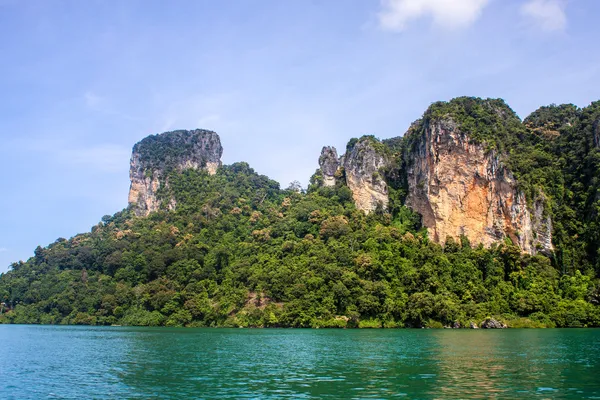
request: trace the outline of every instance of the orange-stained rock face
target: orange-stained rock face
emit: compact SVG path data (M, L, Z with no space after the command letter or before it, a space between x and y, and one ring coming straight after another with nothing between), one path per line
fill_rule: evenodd
M409 190L407 205L423 216L423 224L428 230L430 239L443 244L449 236L456 238L464 234L473 244L483 243L486 247L507 237L526 252L533 254L539 251L551 251L551 220L543 215L543 200L534 202L533 218L527 206L524 194L518 190L513 176L501 163L495 151L486 151L482 145L470 143L468 136L459 130L451 118L424 125L423 131L408 133L418 136L412 150L407 154L408 166L407 174Z

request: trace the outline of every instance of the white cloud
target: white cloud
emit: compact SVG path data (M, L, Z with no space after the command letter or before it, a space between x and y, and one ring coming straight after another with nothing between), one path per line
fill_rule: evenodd
M5 252L9 251L8 250L8 249L4 247L0 247L0 253Z
M102 144L91 146L86 146L82 145L76 146L66 141L53 140L38 138L39 139L28 141L22 148L51 156L54 161L62 164L70 168L74 168L91 170L111 173L120 172L127 167L131 152L130 148L114 144Z
M489 0L381 0L382 10L378 15L380 27L385 30L396 31L401 31L406 29L409 21L426 16L431 16L435 25L448 29L455 29L468 26L478 19L483 9L489 2Z
M545 31L558 31L562 30L566 27L567 19L565 12L566 4L566 0L530 0L521 6L521 13L528 18L532 20L535 25Z

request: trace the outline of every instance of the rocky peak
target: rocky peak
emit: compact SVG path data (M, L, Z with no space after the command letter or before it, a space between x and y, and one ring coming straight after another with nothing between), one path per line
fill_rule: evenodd
M533 216L528 207L524 193L518 190L513 174L503 165L501 154L482 143L473 139L472 134L462 127L452 114L433 117L427 113L423 121L412 129L407 139L410 143L405 156L408 187L407 205L422 215L422 223L428 230L430 238L439 243L444 243L448 237L466 236L472 243L482 243L487 246L508 237L525 251L534 254L539 250L551 251L551 222L545 215L542 200L534 202Z
M353 193L353 198L357 208L368 213L375 210L379 206L387 209L389 201L387 184L381 173L381 169L387 166L389 162L388 158L385 152L385 146L376 139L370 136L364 136L361 138L350 142L347 148L346 154L342 157L342 164L344 168L346 179L346 183Z
M528 199L518 186L513 174L504 164L508 151L528 130L555 138L559 131L570 124L578 110L572 105L543 107L531 115L524 125L512 109L502 99L485 99L462 97L446 102L438 102L431 105L420 120L415 121L403 137L389 139L381 142L370 135L349 141L345 154L338 160L335 148L324 147L319 158L320 175L324 186L334 186L336 177L343 179L352 192L356 207L368 213L380 206L387 210L389 204L388 185L401 185L401 192L406 191L405 205L422 215L422 222L432 240L444 244L447 238L457 238L464 234L473 244L489 245L507 238L532 255L539 251L546 253L552 252L552 222L544 207L547 202L542 191L533 199Z
M323 179L323 185L327 187L335 186L335 175L338 170L340 166L340 162L338 156L336 148L331 146L326 146L322 148L321 154L319 158L319 164Z
M130 178L131 182L128 200L130 206L134 208L137 215L143 216L160 209L162 200L156 196L162 185L168 186L168 174L174 171L182 171L186 169L203 169L212 174L216 173L217 168L221 166L221 157L223 151L219 137L215 132L197 129L189 131L185 130L180 130L149 136L134 145L130 165ZM175 207L174 198L166 201L167 208L171 209Z
M386 210L389 202L387 183L379 171L390 164L385 150L386 146L371 136L364 136L359 139L352 139L347 146L346 152L340 159L335 148L327 146L323 148L319 160L320 169L318 173L322 178L322 185L328 187L334 186L337 179L344 179L344 182L352 192L355 205L359 209L368 213L380 206Z

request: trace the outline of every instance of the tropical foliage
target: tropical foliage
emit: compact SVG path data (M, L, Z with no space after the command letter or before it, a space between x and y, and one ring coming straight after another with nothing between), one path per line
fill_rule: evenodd
M254 172L245 162L222 167L214 176L197 170L172 171L163 197L174 196L178 208L137 218L129 209L103 218L90 232L37 248L32 259L12 264L10 271L0 276L0 297L9 310L0 317L2 323L170 325L174 326L415 327L463 324L495 316L514 326L600 326L599 183L600 150L598 146L600 101L582 110L572 105L543 107L522 122L502 101L461 98L449 103L435 103L413 129L429 119L449 116L491 149L502 153L524 190L535 198L542 195L553 220L555 254L530 256L508 241L487 248L469 243L465 237L450 239L442 246L429 241L417 215L403 205L402 155L410 146L410 137L385 141L386 151L396 157L396 170L384 171L391 188L391 208L366 215L354 207L350 190L341 183L329 188L311 185L306 194L294 186L282 191L277 183Z

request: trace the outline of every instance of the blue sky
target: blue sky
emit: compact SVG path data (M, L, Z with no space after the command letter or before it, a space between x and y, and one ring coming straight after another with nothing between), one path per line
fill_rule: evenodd
M99 1L0 0L0 178L2 185L0 224L0 273L12 262L32 256L34 247L89 230L102 216L121 210L127 204L129 158L132 145L147 135L175 129L203 128L218 131L224 147L223 162L246 161L259 172L279 181L284 188L294 179L306 184L316 167L322 145L334 145L342 150L349 138L371 133L381 138L399 136L434 101L465 95L504 98L521 117L549 103L573 103L582 107L600 98L599 0L180 0L171 2L148 0Z

